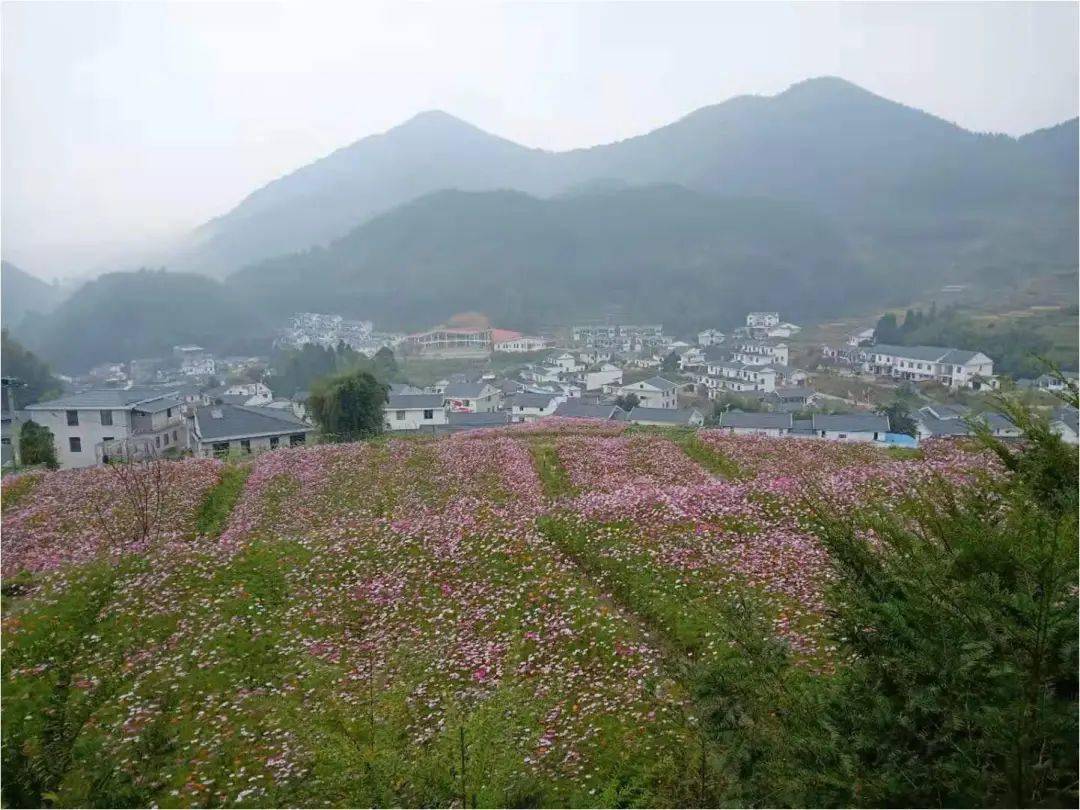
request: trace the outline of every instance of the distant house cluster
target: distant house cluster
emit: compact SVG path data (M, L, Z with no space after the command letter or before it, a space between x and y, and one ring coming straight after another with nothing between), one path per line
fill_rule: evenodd
M769 331L781 325L780 316L778 312L750 312L746 318L746 327L740 327L730 339L715 330L706 330L698 334L699 345L696 349L683 353L679 365L710 398L716 399L728 392L739 394L771 394L779 388L799 386L809 378L807 372L789 366L789 348L786 342L768 336ZM800 328L792 324L785 324L785 333L789 334Z
M945 347L915 345L905 346L873 343L873 329L850 334L843 345L822 345L822 357L863 372L890 380L938 383L952 389L990 390L998 388L999 381L993 374L993 360L981 352Z
M406 336L401 345L406 353L422 357L445 359L463 359L487 357L494 352L521 353L540 351L550 346L552 342L546 337L525 335L512 330L486 328L448 327L438 327L431 330Z
M333 348L342 343L359 352L372 355L384 345L393 346L396 341L394 336L382 336L376 335L372 321L347 319L340 315L309 312L303 312L292 315L287 325L280 330L275 339L275 347L299 349L306 345L316 345L325 348Z

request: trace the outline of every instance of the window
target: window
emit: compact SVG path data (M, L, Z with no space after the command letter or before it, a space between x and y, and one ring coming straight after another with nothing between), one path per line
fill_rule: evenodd
M395 413L395 421L404 421L407 413L403 410L397 410Z
M172 433L172 438L175 443L178 439L178 432L174 430Z
M110 436L106 436L102 438L102 442L104 443L111 442L115 440L114 437Z
M251 443L249 439L242 439L240 443L242 451L249 453L251 452Z
M290 435L290 446L296 446L305 444L305 435L301 433L302 434L294 434Z
M278 448L279 444L279 437L270 437L270 449L274 449Z
M229 442L215 442L212 446L213 454L216 456L226 456L229 451Z
M167 418L171 418L173 414L173 409L168 407L167 412Z
M432 420L434 412L433 409L424 409L423 414L423 420Z
M101 425L105 426L109 426L113 425L113 415L111 410L100 410L100 421Z
M846 439L847 438L847 434L845 433L840 433L839 435L838 433L838 438L842 439Z
M81 437L69 437L69 448L70 452L75 453L81 452Z
M67 426L79 426L78 410L67 410L66 413Z
M164 445L168 446L169 442L169 437L168 433L165 433L163 437Z
M156 447L160 448L162 443L161 440L161 436L159 435L155 437L155 441Z

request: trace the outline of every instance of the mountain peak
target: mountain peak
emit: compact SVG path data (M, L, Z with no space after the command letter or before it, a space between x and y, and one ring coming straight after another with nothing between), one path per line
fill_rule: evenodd
M434 109L418 113L392 129L394 130L409 129L421 129L425 130L444 129L460 129L477 130L478 128L467 122L442 110Z
M806 95L835 95L843 93L851 95L874 96L871 92L845 79L835 76L820 76L794 83L778 95L783 96Z

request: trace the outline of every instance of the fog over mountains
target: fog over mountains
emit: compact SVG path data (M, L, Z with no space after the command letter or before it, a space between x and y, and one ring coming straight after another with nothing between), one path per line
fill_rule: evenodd
M115 319L124 309L122 278L109 280L28 330L27 340L59 364L73 334L100 335L80 341L79 363L113 357L116 345L143 346L150 355L179 333L210 345L243 342L270 332L281 316L302 308L373 318L384 328L420 328L464 309L483 311L505 327L528 329L592 315L618 304L627 317L663 321L676 334L726 323L750 307L779 308L795 320L810 320L892 303L905 303L946 281L975 280L992 285L1041 274L1076 271L1077 263L1077 120L1018 138L972 133L929 114L888 101L838 78L805 80L774 97L740 97L696 111L661 129L616 143L559 153L522 147L441 112L425 112L385 133L368 137L252 192L240 205L198 229L169 264L169 270L211 275L222 283L185 276L167 280L175 306L156 319ZM207 322L186 309L214 296L217 309L237 308L237 316L201 336L190 326ZM139 279L135 304L154 299L155 273ZM200 287L179 296L175 285Z
M617 143L560 153L527 148L486 133L441 111L423 113L385 133L365 138L254 192L234 209L201 227L178 260L179 266L221 276L259 259L327 243L379 213L433 191L512 189L544 197L595 182L620 181L630 184L677 183L697 191L728 196L764 196L809 203L824 213L877 231L890 229L880 218L899 216L906 221L925 222L941 217L1012 216L1026 206L1076 201L1076 121L1020 139L972 133L928 114L888 101L840 79L822 78L805 81L774 97L740 97L701 109L661 129Z

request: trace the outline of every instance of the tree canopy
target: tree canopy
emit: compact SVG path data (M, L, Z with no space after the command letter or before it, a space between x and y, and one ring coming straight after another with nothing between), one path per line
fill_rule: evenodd
M368 371L356 370L319 379L312 388L308 404L313 416L324 436L334 442L346 442L369 438L382 432L384 422L383 407L387 400L387 388Z

